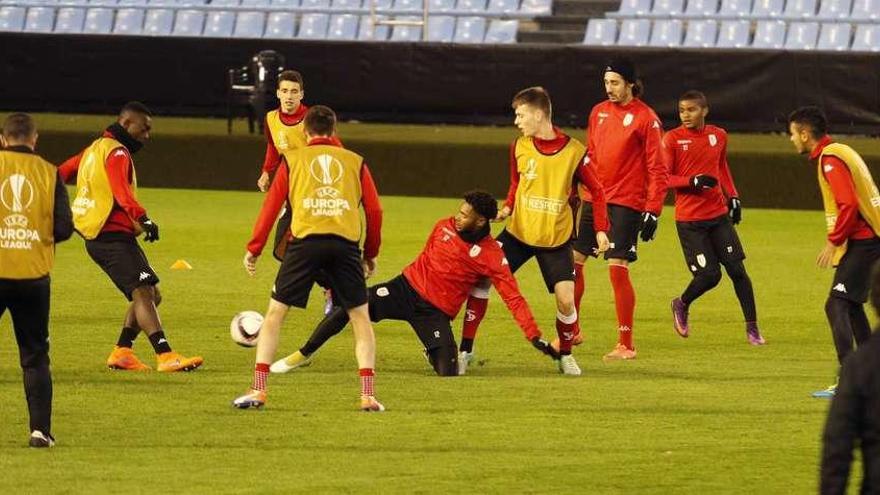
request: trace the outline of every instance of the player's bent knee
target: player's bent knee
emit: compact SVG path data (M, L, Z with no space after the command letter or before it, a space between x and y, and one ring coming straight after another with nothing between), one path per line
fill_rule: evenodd
M702 271L695 274L695 278L699 279L704 283L706 287L713 288L719 284L722 278L722 274L720 270L716 269L717 270L712 270Z
M153 286L153 291L154 303L157 307L161 304L162 298L162 296L158 286Z
M433 349L429 351L434 369L438 376L458 376L458 360L457 349L453 346L446 346Z

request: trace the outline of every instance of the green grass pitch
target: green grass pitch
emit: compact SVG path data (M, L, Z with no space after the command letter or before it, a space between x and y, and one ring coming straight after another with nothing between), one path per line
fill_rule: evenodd
M87 256L79 237L59 246L53 285L51 336L55 391L54 430L59 446L47 452L26 449L27 423L17 352L8 315L0 321L0 493L321 493L332 492L405 493L806 493L815 491L822 425L829 402L809 398L809 392L830 385L837 368L822 306L832 275L812 263L824 240L821 212L746 210L739 231L748 255L747 266L755 286L760 324L769 345L758 349L747 345L740 311L728 278L692 307L692 337L684 341L673 332L668 303L689 281L668 207L654 242L642 245L631 275L638 295L635 335L639 356L635 362L603 364L600 357L612 347L616 338L613 300L605 264L591 260L586 270L588 288L580 319L587 341L575 351L585 375L567 378L530 347L495 294L475 348L483 366L473 366L467 377L436 378L422 357L416 337L404 322L378 323L377 394L389 409L383 414L361 414L354 410L359 391L350 330L330 342L309 369L269 378L270 402L263 411L232 410L229 402L249 386L254 351L234 346L228 335L229 319L241 309L264 311L278 263L265 254L253 279L247 276L240 261L263 195L256 193L146 189L140 197L162 230L162 241L144 248L162 280L161 316L172 346L186 354L201 353L207 362L192 374L134 374L105 370L104 363L118 334L125 305L123 298ZM419 252L434 221L455 211L459 200L385 197L384 241L375 283L395 276ZM552 334L555 308L532 261L518 273L519 283L545 334ZM281 354L296 350L319 318L321 297L316 290L307 311L292 310L283 330ZM141 335L134 349L153 364L149 343ZM194 270L170 271L175 259L186 259Z

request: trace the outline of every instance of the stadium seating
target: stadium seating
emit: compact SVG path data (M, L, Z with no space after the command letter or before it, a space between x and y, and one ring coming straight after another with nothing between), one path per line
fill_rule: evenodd
M553 0L0 0L0 31L25 31L38 33L185 36L224 38L306 39L400 41L421 41L423 5L428 5L431 28L426 29L431 41L463 43L516 43L520 19L552 14ZM656 15L659 19L681 14L685 0L657 0ZM378 25L374 36L370 8L375 8L379 21L397 19L419 23L409 26ZM642 2L648 10L653 0L626 0ZM694 2L716 2L720 0L694 0Z
M819 12L817 18L824 21L841 20L848 19L852 8L852 0L823 0L820 5Z
M172 36L196 37L202 34L205 21L205 13L201 11L191 10L181 10L176 13Z
M817 45L817 50L842 51L849 49L850 40L852 35L852 28L850 24L842 23L825 23L822 26Z
M673 15L673 17L698 18L705 18L714 16L718 12L719 6L719 0L691 0L687 2L687 6L684 12L679 15Z
M28 9L25 21L24 31L36 33L52 33L55 19L55 9L44 7L32 7Z
M615 44L617 40L618 30L618 25L616 20L610 19L590 19L588 23L584 39L582 44L596 46L610 46Z
M68 33L77 34L82 32L85 19L85 9L66 7L64 8L59 8L56 16L56 20L54 28L54 32L59 33Z
M880 25L876 24L858 24L856 29L851 50L861 52L880 52Z
M650 12L645 17L658 18L667 18L682 15L684 8L684 0L654 0L653 6Z
M435 42L452 42L455 31L455 18L451 16L431 16L428 20L428 41Z
M300 21L299 31L297 33L297 38L304 39L325 39L329 24L329 14L321 13L309 13L303 15Z
M692 48L710 48L715 46L718 35L718 25L716 20L691 20L688 24L686 35L682 46Z
M784 48L791 50L810 50L815 49L819 33L819 24L816 22L794 22L789 25Z
M371 17L368 15L362 15L360 21L357 39L363 41L384 41L388 39L389 33L389 26L383 25L373 26ZM387 20L386 16L377 16L377 20Z
M296 24L294 14L287 12L271 12L267 18L266 26L264 34L264 38L273 39L289 39L294 37Z
M618 46L627 46L634 47L645 46L648 44L651 28L651 21L647 19L626 19L621 22L620 32L617 43Z
M13 32L17 32L22 30L24 26L26 11L24 7L10 6L5 6L0 9L0 31Z
M686 0L683 10L680 0L622 0L618 10L606 13L606 19L589 19L582 44L594 46L665 47L780 50L867 51L880 51L880 0Z
M262 38L264 32L266 16L265 12L239 12L237 15L235 25L232 36L236 38Z
M167 36L171 34L174 21L174 12L169 9L152 9L147 11L146 17L145 17L143 30L144 34L154 36Z
M357 39L358 16L353 14L335 14L330 17L326 40L353 40Z
M138 35L142 34L144 15L143 9L127 8L117 10L113 27L112 34L134 35Z
M516 43L519 24L519 20L508 20L492 19L490 23L484 38L484 43L503 44L507 44Z
M683 31L683 25L681 20L663 20L661 21L655 21L649 41L648 46L659 47L677 47L681 44Z
M459 17L456 24L455 32L453 41L457 43L474 44L483 42L486 30L486 21L484 17L474 16L469 17Z
M752 45L753 48L768 49L781 49L784 45L787 26L785 22L777 20L766 20L758 22L756 28Z
M749 41L751 25L749 21L741 20L726 20L722 21L716 44L717 48L743 48L749 46Z
M82 32L85 34L109 34L111 31L113 26L114 10L107 8L90 8L87 12Z

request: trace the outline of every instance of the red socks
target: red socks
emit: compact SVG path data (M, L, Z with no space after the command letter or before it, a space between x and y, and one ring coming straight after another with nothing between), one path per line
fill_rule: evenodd
M253 383L251 389L261 391L266 391L266 385L267 377L270 371L270 367L268 363L256 363L254 371Z
M469 295L467 300L465 316L462 331L462 339L474 339L480 324L486 313L488 304L488 299L484 298L480 298L473 295Z
M609 271L610 279L615 295L615 302L618 321L619 343L623 345L628 349L633 350L632 335L632 329L634 316L635 300L635 293L629 277L628 267L621 265L609 265Z
M577 312L575 311L570 315L563 315L557 310L556 327L560 345L559 349L561 354L571 354L572 340L578 329L577 326Z
M361 380L361 396L374 396L374 370L371 368L365 368L359 369L359 373Z

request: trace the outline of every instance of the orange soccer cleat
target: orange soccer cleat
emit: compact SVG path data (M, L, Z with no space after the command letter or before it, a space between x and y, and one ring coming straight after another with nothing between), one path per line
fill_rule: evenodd
M613 350L604 356L603 360L607 361L624 360L631 360L636 358L636 350L627 348L625 345L618 343Z
M575 346L581 345L583 342L583 336L579 331L572 339L572 345ZM558 353L560 349L560 342L558 338L556 338L551 341L550 346Z
M187 358L176 352L171 351L157 355L157 370L160 372L167 372L190 371L194 370L203 364L203 357L198 356Z
M153 369L141 361L133 352L132 348L115 346L107 360L107 366L112 369L118 370L141 371L150 371Z
M381 412L385 411L385 407L373 396L363 395L362 394L360 404L360 410L364 412Z

